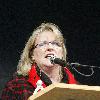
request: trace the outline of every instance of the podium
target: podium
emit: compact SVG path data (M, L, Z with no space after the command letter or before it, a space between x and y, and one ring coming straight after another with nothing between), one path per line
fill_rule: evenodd
M100 87L98 86L91 86L83 85L69 84L59 83L55 83L57 84L52 84L40 91L36 94L31 96L30 96L28 100L100 100Z

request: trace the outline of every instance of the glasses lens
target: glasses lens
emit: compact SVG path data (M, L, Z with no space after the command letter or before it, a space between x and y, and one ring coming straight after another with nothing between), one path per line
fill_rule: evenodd
M52 41L51 44L55 46L61 47L61 43L57 41Z

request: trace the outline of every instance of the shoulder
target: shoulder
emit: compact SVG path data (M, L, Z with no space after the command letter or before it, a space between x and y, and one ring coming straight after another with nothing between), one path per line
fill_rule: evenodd
M29 86L32 86L28 83L27 79L28 78L20 75L18 75L18 76L7 82L6 87L7 88L13 91L18 90L16 89L21 89L25 88Z
M19 98L21 98L21 100L22 100L23 97L23 100L28 100L24 98L28 98L31 94L32 96L33 90L34 92L34 87L28 82L26 77L22 76L18 76L13 79L7 82L7 83L5 87L2 92L2 99L5 100L7 99L8 100L7 98L16 98L16 100Z

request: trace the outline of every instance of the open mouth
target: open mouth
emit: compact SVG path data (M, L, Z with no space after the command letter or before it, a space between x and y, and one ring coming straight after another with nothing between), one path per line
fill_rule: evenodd
M44 57L49 59L54 56L54 54L48 54Z

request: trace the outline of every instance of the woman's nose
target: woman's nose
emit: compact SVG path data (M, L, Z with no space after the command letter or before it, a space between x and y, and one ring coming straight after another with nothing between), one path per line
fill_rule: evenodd
M47 49L46 47L47 51L53 51L54 50L54 46L53 48L52 44L49 43L49 45L47 45Z
M47 48L47 51L51 51L50 52L54 50L51 48Z

